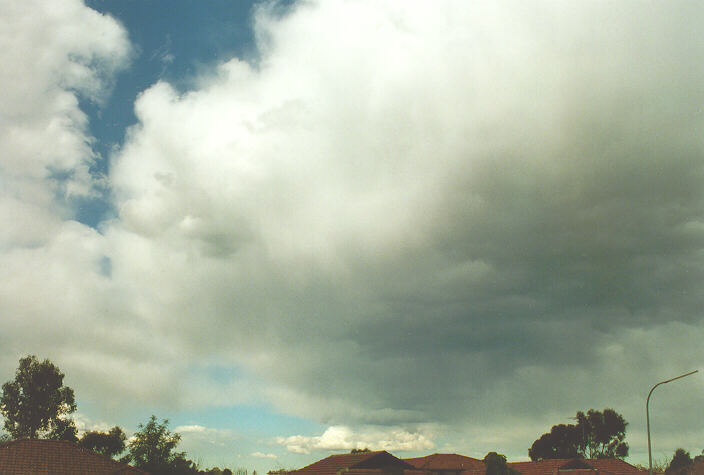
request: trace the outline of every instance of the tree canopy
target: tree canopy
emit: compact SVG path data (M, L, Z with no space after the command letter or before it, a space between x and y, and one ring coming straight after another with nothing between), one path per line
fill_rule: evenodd
M372 451L368 448L367 447L363 448L353 448L350 452L351 454L368 453Z
M550 459L559 458L570 458L579 457L579 439L576 426L572 425L559 424L552 427L550 432L544 434L534 442L529 450L529 455L532 460Z
M505 455L494 452L488 452L483 460L486 468L484 473L487 475L513 475L518 473L517 471L507 466L507 460Z
M120 427L116 426L107 432L87 431L78 442L80 445L96 452L113 458L123 452L126 447L126 435Z
M627 423L622 416L613 410L607 408L602 412L591 409L585 414L581 411L577 413L577 436L582 435L580 448L583 456L587 458L622 458L628 456L628 444L624 441Z
M153 414L146 424L139 424L139 431L134 434L134 438L129 444L129 453L123 460L137 467L156 475L165 474L193 474L198 473L197 464L185 458L185 452L174 452L181 438L179 433L171 433L168 429L168 420L163 420L160 424Z
M667 473L673 474L678 472L687 467L693 463L691 456L686 450L682 448L677 448L670 463L666 470Z
M67 416L77 410L73 390L63 385L64 374L47 358L41 363L34 354L20 359L14 380L3 383L0 401L0 411L5 418L4 429L14 438L46 438L76 441L76 430L74 422Z
M627 423L622 416L612 409L606 408L603 412L591 409L585 413L581 411L577 412L576 417L577 424L562 424L553 426L550 432L544 434L534 442L529 450L529 455L532 460L579 457L584 458L622 458L628 456L628 444L624 441Z

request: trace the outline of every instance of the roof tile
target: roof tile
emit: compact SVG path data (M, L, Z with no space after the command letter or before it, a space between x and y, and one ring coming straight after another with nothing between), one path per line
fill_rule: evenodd
M560 472L565 474L584 475L591 472L598 471L605 475L625 475L639 473L643 471L620 459L545 459L545 460L529 462L510 462L507 465L524 475L556 475Z
M473 472L478 471L485 472L485 467L484 462L478 459L457 454L441 454L437 453L428 456L403 459L406 462L419 469L428 470L451 470L468 471Z
M391 471L400 471L406 469L413 469L413 466L408 464L385 451L378 451L374 452L367 452L361 453L332 455L300 469L292 472L291 475L334 475L341 471L352 473L387 473Z
M71 442L37 439L19 439L0 445L0 473L6 475L78 474L111 475L134 474L145 474L146 472L123 463L118 462Z

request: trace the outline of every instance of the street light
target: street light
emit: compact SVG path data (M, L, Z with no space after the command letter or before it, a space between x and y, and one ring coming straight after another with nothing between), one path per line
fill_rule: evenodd
M649 464L649 475L652 475L652 465L651 442L650 434L649 413L649 403L650 397L654 389L658 386L675 380L680 379L698 372L698 369L690 372L665 381L660 382L651 388L646 401L646 411L647 433L648 442Z

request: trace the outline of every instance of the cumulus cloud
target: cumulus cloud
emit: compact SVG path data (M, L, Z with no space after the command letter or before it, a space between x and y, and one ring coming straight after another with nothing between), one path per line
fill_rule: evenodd
M70 415L73 420L77 429L79 438L83 435L82 434L88 431L107 432L116 425L101 421L96 421L81 412L76 412Z
M0 96L0 149L3 190L0 211L4 228L13 230L4 236L4 243L35 241L52 233L61 217L60 208L56 210L56 197L92 195L96 186L88 170L94 157L90 145L92 139L87 133L87 118L78 105L78 95L98 103L103 98L114 72L125 66L129 51L126 33L115 21L87 8L78 0L47 5L42 2L4 2L0 9L2 32L0 36L0 57L6 66L0 74L3 90Z
M77 388L87 381L89 386L103 382L107 395L116 384L133 384L140 379L139 370L134 373L135 378L115 378L125 364L125 354L140 355L144 346L145 332L132 332L134 323L109 275L109 246L98 231L72 220L71 197L92 196L104 187L105 177L94 176L89 170L94 160L87 118L79 106L80 99L100 104L110 89L116 72L128 64L130 49L126 31L114 20L86 7L80 0L57 2L3 2L0 6L0 58L5 66L0 73L0 224L0 312L3 316L0 364L5 374L12 374L19 357L31 353L50 358L68 374L66 382Z
M261 452L255 452L250 455L253 457L258 458L262 458L275 459L279 457L275 454L270 453L266 454Z
M192 424L190 425L180 425L174 428L174 432L178 433L186 437L196 437L213 439L218 438L230 438L234 436L231 430L210 428L196 424Z
M162 81L145 92L135 104L140 123L115 161L111 176L120 218L106 232L120 250L114 278L151 291L139 303L143 312L194 356L219 353L267 380L267 397L281 409L332 424L408 424L438 421L451 425L533 424L570 416L578 409L614 404L639 419L639 396L652 380L672 367L673 350L646 350L658 329L675 321L701 336L703 218L700 63L686 60L702 52L691 21L704 13L694 5L561 5L539 2L490 2L390 3L333 1L302 3L282 17L262 8L256 22L262 58L256 67L233 59L184 95ZM700 364L702 355L694 348L678 361L686 368ZM637 348L651 364L644 365L628 357Z
M23 224L19 206L35 207L43 213L13 239L51 244L0 267L5 272L1 305L19 316L6 335L27 335L30 321L82 319L96 344L66 350L75 366L94 360L114 365L130 378L105 378L111 390L176 405L210 405L208 394L187 383L203 378L188 370L213 362L243 369L260 395L281 411L309 417L331 426L322 436L279 439L289 450L348 449L360 442L375 448L431 447L432 439L413 428L432 422L474 438L456 450L476 456L499 448L509 455L526 453L533 429L564 421L577 410L613 406L623 411L635 432L642 431L642 400L652 382L701 364L704 227L702 71L698 25L704 13L696 3L631 4L528 2L395 2L331 0L296 4L285 14L263 6L254 21L261 55L256 66L232 58L184 94L162 81L142 93L135 106L139 121L112 162L109 179L119 216L96 231L65 222L54 207L47 166L79 171L89 154L72 86L92 95L91 76L72 64L69 46L51 56L65 59L66 77L52 84L50 101L37 101L39 128L52 138L56 155L13 164L13 183L27 182L39 190L38 198L16 199L8 216ZM9 270L51 262L46 286L25 285ZM9 132L1 144L3 157L35 157L31 142ZM49 292L60 304L17 296L18 288ZM216 404L242 401L240 391L220 391ZM97 314L121 319L119 329L91 320ZM73 171L74 190L88 190L80 172ZM212 378L212 392L237 385ZM378 426L378 434L360 437L359 427ZM109 259L109 275L100 274L102 257ZM673 422L662 427L663 433L681 430Z
M207 459L213 459L218 451L222 455L222 450L230 450L237 443L238 435L232 431L227 429L208 427L199 424L177 425L172 432L180 435L179 450L185 451L191 456L205 457Z
M0 223L5 231L0 239L1 250L42 246L60 234L72 234L74 229L66 229L64 220L71 217L71 211L63 206L67 197L91 195L98 184L88 171L94 157L90 146L92 139L87 131L87 118L78 105L79 96L98 102L103 96L115 71L125 66L128 57L129 45L125 31L112 19L100 15L76 0L52 4L41 2L4 2L0 9L0 58L6 66L1 72L0 117Z
M372 450L401 451L428 451L435 447L430 435L419 432L412 433L400 428L368 429L361 431L355 431L349 427L343 426L331 426L320 436L313 437L300 435L276 438L277 443L286 447L289 452L307 454L316 450L344 450L368 448Z

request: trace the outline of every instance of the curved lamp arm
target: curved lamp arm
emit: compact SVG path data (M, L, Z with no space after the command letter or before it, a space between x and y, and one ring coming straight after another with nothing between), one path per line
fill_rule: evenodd
M651 388L648 394L646 402L646 414L647 432L648 444L649 466L649 475L652 475L652 465L651 442L650 434L649 413L649 401L652 393L654 389L660 385L691 375L698 372L698 369L690 372L658 383Z

